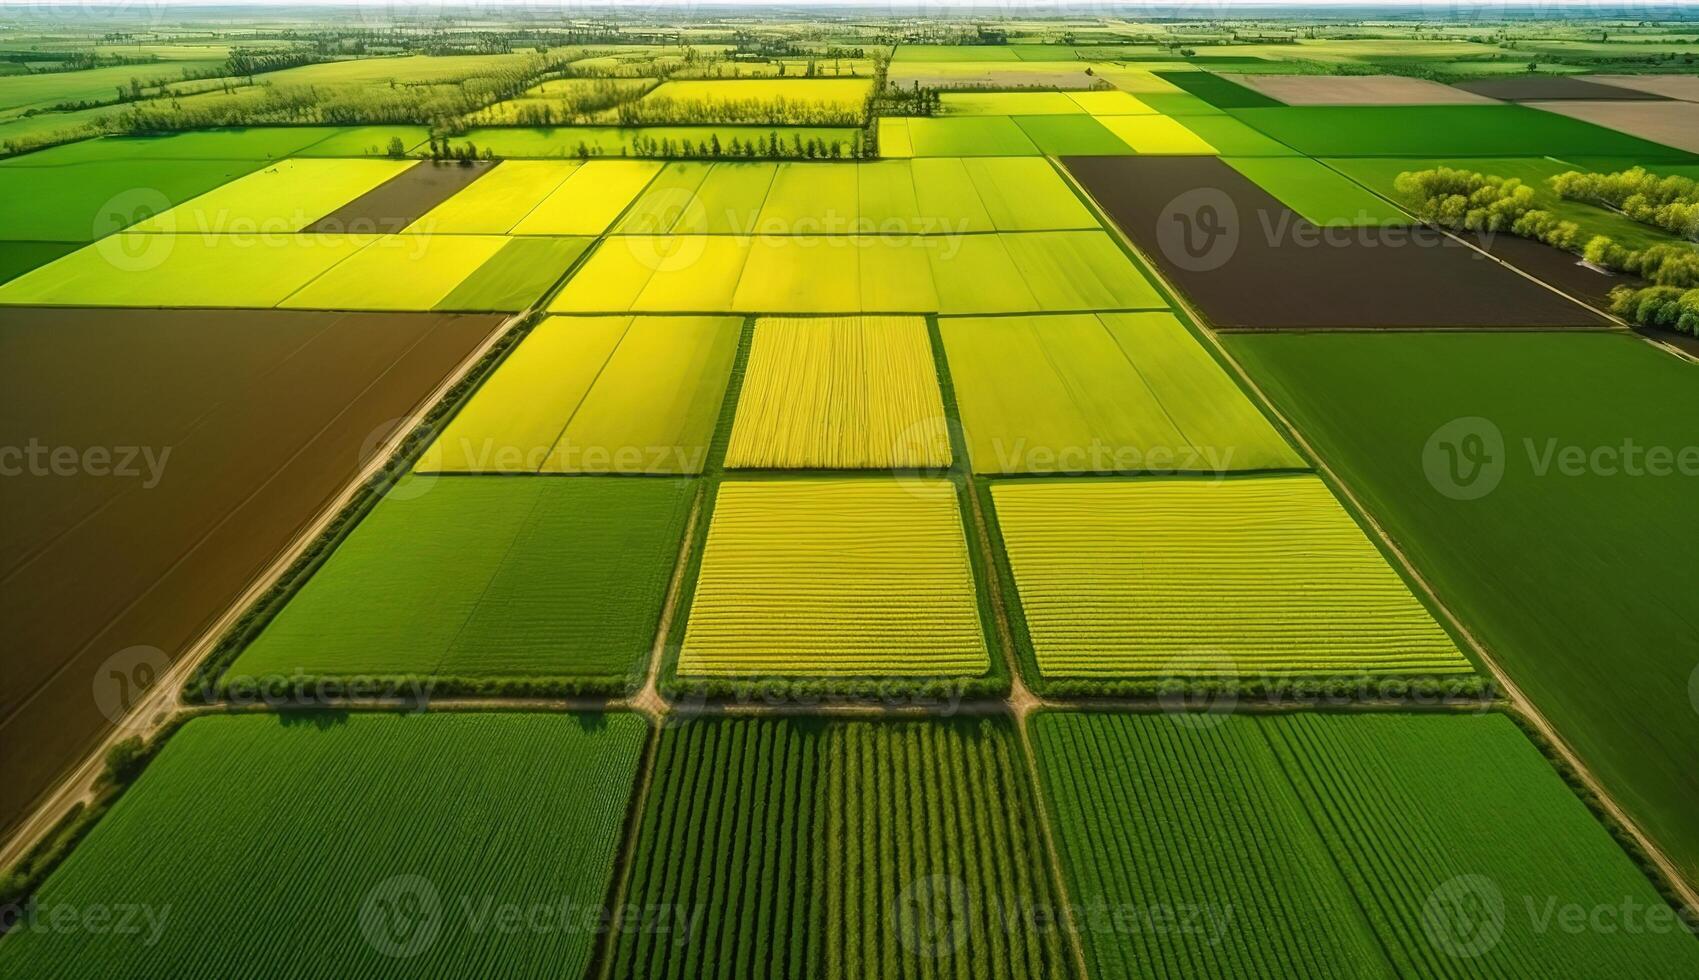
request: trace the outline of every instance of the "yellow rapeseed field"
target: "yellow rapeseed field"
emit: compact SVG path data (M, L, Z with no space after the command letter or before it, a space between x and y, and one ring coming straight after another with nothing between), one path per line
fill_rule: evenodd
M990 667L976 600L975 583L953 483L942 480L859 479L726 481L719 487L678 664L680 676L819 675L844 676L977 676Z
M1316 476L1298 475L1231 479L1173 478L1002 482L992 485L992 496L1040 671L1048 678L1234 676L1247 679L1286 673L1464 673L1471 669L1452 641Z
M839 469L946 468L951 461L948 431L925 320L919 317L853 316L810 318L766 318L757 322L725 465L729 468L810 468Z

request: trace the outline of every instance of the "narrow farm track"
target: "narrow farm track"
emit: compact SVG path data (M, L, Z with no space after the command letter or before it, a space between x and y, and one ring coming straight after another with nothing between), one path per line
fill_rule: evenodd
M1558 730L1531 701L1482 642L1447 605L1401 547L1367 509L1360 498L1311 444L1220 340L1197 310L1157 271L1158 267L1092 201L1105 225L1162 286L1177 307L1192 321L1223 363L1230 366L1238 380L1314 464L1317 470L1344 500L1351 511L1396 561L1401 571L1445 622L1468 645L1470 653L1491 672L1510 709L1541 735L1609 815L1613 822L1624 829L1651 861L1688 909L1699 910L1699 888L1680 871L1679 867L1619 803ZM1089 193L1068 175L1077 190L1090 199Z

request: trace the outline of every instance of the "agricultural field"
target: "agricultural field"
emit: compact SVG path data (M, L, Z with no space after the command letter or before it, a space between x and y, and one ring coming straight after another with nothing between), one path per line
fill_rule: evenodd
M787 676L978 676L990 667L972 561L962 521L957 487L948 480L931 478L729 480L719 485L677 662L680 677Z
M1698 791L1690 777L1699 727L1689 696L1692 667L1699 659L1689 604L1657 583L1679 581L1699 529L1688 505L1692 481L1670 465L1655 476L1644 467L1649 446L1686 447L1694 366L1628 336L1478 334L1234 336L1230 347L1389 531L1395 541L1630 810L1690 869L1699 869L1699 840L1689 819ZM1497 480L1484 495L1494 468L1477 475L1460 456L1457 470L1446 469L1444 426L1455 421L1456 440L1475 430L1494 440ZM1582 446L1582 466L1560 465L1554 453ZM1584 458L1595 451L1604 467L1590 467Z
M1044 681L1103 681L1111 690L1123 682L1209 676L1267 682L1302 674L1376 674L1422 676L1467 673L1472 669L1450 638L1319 479L1307 474L1251 477L993 483L990 491L1036 669Z
M1649 909L1662 904L1640 873L1514 724L1501 715L1465 716L1299 714L1291 717L1215 716L1198 725L1177 724L1174 716L1043 713L1035 722L1035 745L1072 898L1088 917L1127 908L1168 908L1186 916L1187 929L1081 929L1091 975L1195 976L1195 971L1344 977L1445 975L1461 961L1484 974L1681 975L1699 967L1699 944L1682 928L1552 931L1540 910L1564 905Z
M742 324L737 318L704 316L601 316L544 319L479 390L417 463L419 472L513 473L693 474L701 472L731 371Z
M974 473L1205 472L1301 468L1306 465L1173 315L1164 312L941 319L939 324Z
M951 462L950 439L926 322L920 317L860 317L856 318L774 318L757 321L740 391L738 409L724 463L727 469L847 469L948 468Z
M620 691L653 645L660 609L695 491L691 482L675 479L511 479L475 476L434 478L415 475L403 481L356 528L232 664L224 684L263 684L270 678L367 675L481 680L518 677L555 679L573 688Z
M978 977L1068 977L1078 973L1061 931L1043 917L1059 906L1039 831L1035 800L1012 726L993 719L926 722L765 719L701 719L664 730L656 757L654 782L640 818L636 848L643 857L629 868L628 905L640 908L681 901L705 912L689 943L663 931L617 923L610 945L611 975L619 977L692 977L719 966L738 973L772 971L788 976L900 976L936 970Z
M834 14L782 9L553 11L362 9L358 24L239 1L216 14L113 9L79 23L48 3L0 20L0 744L0 977L618 977L1699 976L1699 650L1692 579L1699 259L1693 27L1575 8L1494 19L1428 10L1331 20L1287 5L1165 16L1027 7Z
M152 911L143 935L115 928L98 935L23 929L0 943L0 971L10 976L267 976L284 956L301 975L458 976L496 960L510 976L581 975L593 954L594 931L567 927L513 931L470 920L487 906L592 908L600 902L612 871L648 727L639 716L484 713L360 714L292 721L263 715L190 720L37 897L39 914L109 904Z

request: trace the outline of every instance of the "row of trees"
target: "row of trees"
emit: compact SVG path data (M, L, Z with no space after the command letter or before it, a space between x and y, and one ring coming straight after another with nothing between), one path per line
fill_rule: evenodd
M1444 167L1398 174L1394 187L1422 220L1448 228L1478 232L1506 233L1539 241L1575 253L1593 265L1645 280L1650 286L1619 286L1611 292L1612 311L1633 323L1666 328L1699 335L1699 250L1679 243L1662 243L1632 250L1605 235L1584 236L1578 225L1535 206L1535 190L1518 180ZM1636 207L1654 214L1672 202L1656 203L1658 192L1678 197L1680 187L1646 175L1617 180L1624 176L1570 173L1553 179L1554 189L1561 183L1575 198L1607 203L1642 195Z
M867 99L857 106L775 96L763 98L715 99L678 99L652 95L641 99L620 104L616 110L618 122L623 126L662 124L741 124L799 126L860 126L871 110Z
M1627 170L1606 174L1571 171L1552 177L1552 189L1564 198L1615 208L1634 220L1688 239L1699 240L1699 182L1679 175L1660 177L1637 165Z
M867 154L868 149L859 132L849 141L819 137L806 138L794 132L788 140L771 130L764 139L757 135L745 140L735 136L723 142L716 133L703 140L679 139L641 135L620 150L623 156L667 158L733 158L756 159L762 158L830 160L859 158ZM606 155L600 147L592 147L581 141L575 155L586 158Z

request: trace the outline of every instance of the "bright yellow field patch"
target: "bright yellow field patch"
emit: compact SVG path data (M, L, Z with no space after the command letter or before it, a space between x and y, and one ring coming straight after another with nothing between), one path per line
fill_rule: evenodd
M637 475L701 472L735 356L742 321L729 317L608 317L553 317L538 325L454 418L416 466L417 471L522 474L544 472Z
M0 286L0 303L69 306L210 307L271 307L373 241L373 236L284 234L258 236L133 234L128 232L111 235Z
M907 119L898 117L880 117L878 121L878 134L880 153L889 158L907 158L915 155Z
M582 164L520 221L510 232L515 235L598 235L607 229L662 168L661 162L644 160L597 160Z
M634 317L620 342L566 426L541 468L542 472L593 474L693 474L702 472L736 354L742 321L735 317Z
M1229 479L1159 478L994 483L991 493L1039 669L1048 678L1235 676L1246 680L1286 674L1420 674L1469 672L1468 662L1318 477L1300 475Z
M1216 148L1174 119L1160 114L1134 116L1098 116L1098 121L1140 154L1217 155Z
M253 235L257 233L278 234L300 231L343 205L414 166L417 161L378 159L322 159L290 158L237 179L132 226L130 232Z
M509 160L501 163L416 221L407 231L417 233L506 234L580 168L580 162Z
M678 664L680 676L791 675L874 676L977 676L990 667L977 605L975 584L954 485L942 480L849 479L845 480L725 481L719 487Z
M757 322L725 462L726 468L794 468L843 469L946 468L951 462L949 436L926 324L920 317L765 318Z
M277 304L287 308L351 310L430 310L504 247L507 240L501 236L421 235L384 235Z
M1163 79L1150 70L1125 68L1113 65L1100 65L1094 67L1098 75L1111 83L1119 90L1134 94L1171 94L1183 92L1180 88Z
M1097 91L1068 93L1070 98L1078 108L1094 115L1137 115L1154 114L1155 110L1127 91Z

